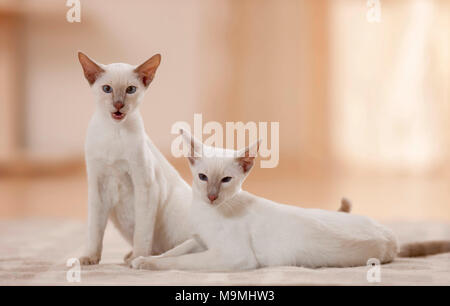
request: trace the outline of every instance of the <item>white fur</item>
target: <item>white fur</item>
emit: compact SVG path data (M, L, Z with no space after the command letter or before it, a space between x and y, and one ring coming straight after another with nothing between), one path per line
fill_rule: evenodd
M162 253L191 237L189 224L183 221L191 199L191 192L190 188L152 143L145 132L143 122L138 109L144 95L146 88L134 70L136 66L120 63L106 65L98 64L104 71L91 86L96 98L96 109L88 128L85 151L88 179L88 228L87 249L84 256L80 258L81 264L97 264L101 258L103 234L109 216L124 237L133 247L133 252L125 259L130 260L136 257ZM114 110L113 102L119 99L125 103L122 112L126 114L125 118L119 121L112 118L111 114ZM135 94L126 94L125 89L131 85L137 86ZM102 89L103 85L110 85L113 89L113 93L105 93Z
M317 209L307 209L276 203L241 190L241 186L248 173L244 173L237 157L242 157L242 153L203 146L194 140L194 150L204 152L203 157L194 158L191 167L194 179L193 188L193 199L190 216L200 243L206 245L207 251L192 253L192 239L184 255L177 256L141 257L134 260L131 265L135 268L160 270L165 269L200 270L218 271L239 270L272 266L291 265L309 267L322 267L327 266L342 267L366 265L368 259L375 258L384 263L392 261L397 253L397 242L392 232L385 227L366 217L340 212L336 212ZM233 177L230 182L221 184L218 199L212 203L207 196L208 185L227 176ZM208 176L208 183L199 179L199 172Z

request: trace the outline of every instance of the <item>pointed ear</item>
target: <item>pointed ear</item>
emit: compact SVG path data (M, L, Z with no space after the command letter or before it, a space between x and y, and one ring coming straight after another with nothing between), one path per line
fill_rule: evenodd
M135 69L135 71L138 75L143 84L147 87L151 82L153 79L161 60L161 56L160 54L156 54Z
M194 165L197 160L202 156L203 148L203 144L188 132L186 130L180 129L180 133L183 137L184 142L189 145L189 153L188 157L187 157L191 165Z
M81 52L78 52L78 57L84 72L85 77L89 83L90 85L94 84L97 79L104 71L99 65L92 60L86 55Z
M254 164L254 161L258 152L260 143L261 143L261 139L260 139L251 145L239 151L237 155L236 159L243 171L245 173L249 172L252 168Z

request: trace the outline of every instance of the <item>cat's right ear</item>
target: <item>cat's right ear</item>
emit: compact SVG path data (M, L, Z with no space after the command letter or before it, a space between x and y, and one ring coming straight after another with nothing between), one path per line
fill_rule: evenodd
M88 56L81 52L78 52L78 56L79 60L84 72L85 77L89 83L90 85L94 84L97 79L104 71L100 66L88 57Z
M189 147L189 153L187 157L191 165L194 165L197 160L202 156L203 146L204 145L193 136L190 133L183 129L180 129L180 135L182 135L184 141Z

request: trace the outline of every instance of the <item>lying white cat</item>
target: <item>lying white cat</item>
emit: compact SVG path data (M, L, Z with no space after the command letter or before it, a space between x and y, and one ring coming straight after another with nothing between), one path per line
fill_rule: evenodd
M243 191L241 186L253 166L255 155L251 151L256 151L258 145L237 152L203 145L186 132L182 132L186 140L199 157L189 157L190 166L194 179L192 189L193 195L190 218L195 228L196 238L191 239L163 255L154 257L140 257L132 261L132 267L151 270L169 269L220 271L250 269L260 267L288 265L310 267L322 267L327 266L342 267L366 265L369 258L377 258L382 264L392 261L397 253L397 241L391 230L366 217L340 212L335 212L317 209L307 209L279 204ZM200 249L199 245L203 245L203 252L191 253Z
M126 262L140 255L160 254L191 237L188 224L184 222L191 196L190 188L152 143L146 134L138 108L146 90L153 79L160 62L160 54L155 55L140 66L134 66L122 63L103 65L95 62L79 52L79 59L87 79L96 98L96 109L88 128L85 151L88 179L88 228L87 249L80 261L81 265L97 264L101 258L103 236L108 216L134 249L125 257Z

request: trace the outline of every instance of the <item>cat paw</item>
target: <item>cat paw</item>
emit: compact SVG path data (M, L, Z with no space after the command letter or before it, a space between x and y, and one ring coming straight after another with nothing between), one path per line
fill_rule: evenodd
M146 258L142 256L139 256L131 261L130 267L134 269L140 269L151 270L155 270L156 267L148 257Z
M131 261L130 266L131 268L136 269L141 269L141 266L144 261L144 257L142 256L140 256L136 258Z
M124 260L125 264L130 265L131 265L131 263L135 258L139 257L141 257L136 255L132 252L134 251L130 251L124 258Z
M100 256L83 256L79 258L78 259L81 265L95 265L99 263L100 261Z

